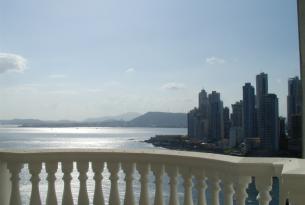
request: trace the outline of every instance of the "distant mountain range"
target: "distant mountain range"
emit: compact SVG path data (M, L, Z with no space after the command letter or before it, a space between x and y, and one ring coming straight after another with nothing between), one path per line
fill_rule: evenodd
M95 122L112 121L129 121L135 118L140 116L141 115L140 113L132 112L127 112L129 113L120 114L122 115L111 116L107 116L95 118L89 118L84 121L86 122Z
M45 121L37 119L22 119L4 120L0 120L0 124L5 125L17 125L23 127L155 127L182 128L187 127L187 115L184 113L178 113L156 112L148 112L142 115L138 113L128 113L116 116L109 116L97 118L90 118L83 121L71 121L67 120L53 121Z

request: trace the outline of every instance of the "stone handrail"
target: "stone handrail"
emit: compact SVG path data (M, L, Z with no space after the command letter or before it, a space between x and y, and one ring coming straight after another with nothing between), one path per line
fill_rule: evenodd
M0 151L0 205L21 205L19 181L19 175L23 165L27 165L31 176L32 189L29 204L34 205L46 204L51 205L56 205L58 201L55 190L56 173L60 162L63 175L64 189L62 195L62 204L69 205L74 204L71 189L71 176L74 162L79 176L79 185L78 204L84 205L91 204L105 204L102 189L103 170L106 166L110 173L111 184L109 198L109 205L120 205L121 201L119 193L118 181L119 177L118 173L121 169L125 174L125 190L124 205L131 205L135 204L148 205L150 192L148 185L150 170L153 174L155 184L154 205L163 205L163 175L169 175L169 205L178 205L177 182L178 175L182 177L184 189L184 205L194 205L192 193L193 183L198 192L197 205L207 205L205 189L210 189L211 197L211 205L219 205L219 193L222 188L224 193L223 200L227 205L233 205L233 199L239 205L245 205L247 194L246 189L254 176L260 205L267 205L271 201L272 177L278 177L280 185L280 204L285 205L287 199L294 205L301 205L305 200L305 160L284 158L258 158L238 157L205 153L161 150L139 150L135 151L129 150L96 150L66 149L64 150L51 150L19 151L5 150ZM45 204L41 200L39 186L40 179L39 174L44 166L47 174L48 190ZM94 174L95 188L93 199L89 199L87 191L86 182L90 163ZM135 200L133 186L135 169L140 175L140 190L139 204Z

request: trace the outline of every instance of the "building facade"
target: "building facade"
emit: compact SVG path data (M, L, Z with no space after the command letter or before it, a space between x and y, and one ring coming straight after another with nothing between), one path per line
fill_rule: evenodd
M243 118L243 132L244 138L249 139L247 138L252 138L256 137L255 134L255 109L255 90L253 86L249 83L246 83L243 87L243 112L242 110L243 115L242 120Z
M266 94L262 99L261 105L262 115L262 133L261 144L263 149L269 152L275 153L275 152L279 151L279 116L278 99L276 95L274 94Z

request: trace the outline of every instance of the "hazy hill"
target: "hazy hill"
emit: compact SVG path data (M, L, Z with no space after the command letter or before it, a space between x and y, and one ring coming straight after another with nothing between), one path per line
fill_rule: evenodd
M42 123L43 121L36 119L14 119L10 120L0 120L0 124L7 125L21 125L25 123L32 124Z
M128 121L123 119L127 119L138 114L134 113L124 114L116 117L118 119L108 118L101 118L89 119L86 121L81 122L79 121L70 121L66 120L54 121L44 121L36 119L24 119L4 120L0 120L0 124L11 124L18 125L24 127L165 127L187 127L187 115L184 113L177 113L155 112L148 112L133 119Z
M187 115L184 113L176 113L156 112L148 112L128 122L129 127L130 126L141 127L187 127Z
M140 113L132 112L127 112L129 113L125 113L120 115L111 116L107 116L94 118L89 118L84 121L86 122L96 122L113 121L129 121L141 115Z

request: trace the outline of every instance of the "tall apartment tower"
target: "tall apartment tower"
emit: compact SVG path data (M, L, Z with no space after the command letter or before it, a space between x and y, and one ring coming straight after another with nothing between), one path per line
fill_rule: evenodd
M268 94L268 75L265 73L261 73L256 76L256 101L257 119L257 132L259 137L262 138L263 133L262 132L263 114L261 108L262 101L264 97L264 96Z
M262 99L261 105L262 115L262 136L261 141L263 149L267 150L268 151L277 152L279 149L279 114L278 99L276 95L274 94L266 94Z
M245 139L243 139L242 120L243 101L239 101L234 104L232 104L231 122L230 133L229 142L230 140L230 146L233 147L237 146Z
M242 114L243 124L243 134L245 139L257 137L255 135L256 132L255 129L255 90L253 86L249 83L246 83L243 87L243 109Z
M203 135L204 135L202 123L199 111L198 112L198 108L194 108L194 109L190 111L187 115L188 125L188 136L193 140L203 140Z
M234 127L242 127L242 112L243 102L241 101L239 101L234 104L232 104L231 122L231 126Z
M231 124L230 117L230 111L228 107L224 107L223 112L224 133L224 138L229 139L230 131Z
M268 74L264 73L261 73L256 76L256 107L259 108L262 97L268 94Z
M203 89L202 89L199 94L198 96L199 100L198 98L199 105L198 108L199 106L199 110L205 119L206 118L208 117L209 100L208 99L207 92Z
M208 96L209 100L209 134L208 141L213 142L221 140L224 138L224 133L223 114L223 103L220 98L220 93L218 93L215 91L214 91Z
M297 138L295 130L296 127L301 127L294 124L296 123L301 125L301 120L298 121L297 119L301 119L302 111L302 96L301 79L300 81L298 77L293 77L295 78L290 78L288 81L288 87L287 106L287 115L288 129L288 133L289 137L296 138Z
M199 103L198 108L195 108L189 112L187 116L188 124L188 135L192 140L197 141L207 141L209 128L208 125L208 115L209 103L207 94L205 90L203 88L199 94Z

